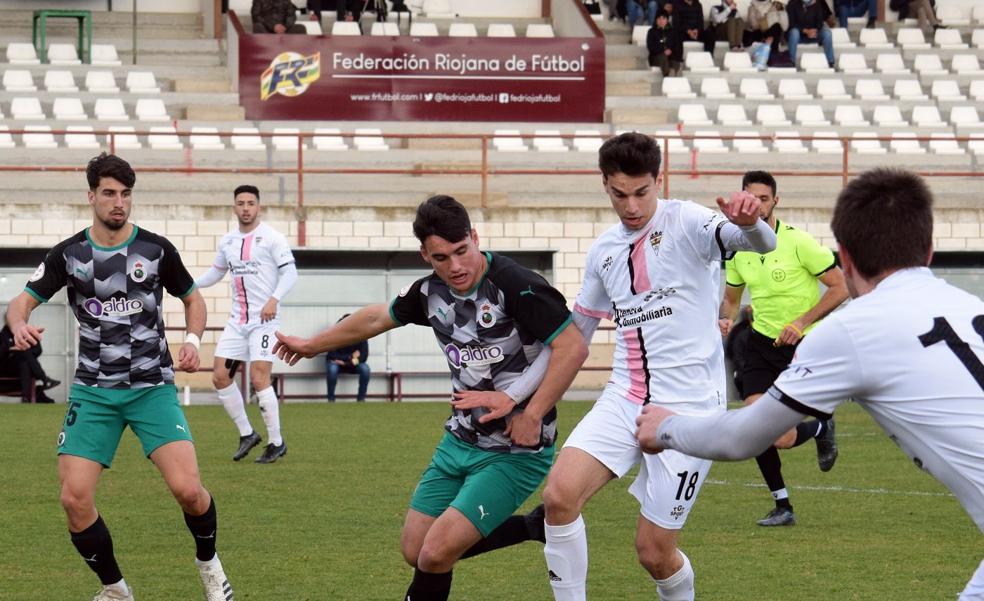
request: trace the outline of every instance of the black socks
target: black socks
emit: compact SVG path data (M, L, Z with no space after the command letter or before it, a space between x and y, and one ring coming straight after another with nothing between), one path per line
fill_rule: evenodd
M415 568L413 580L404 597L404 601L447 601L450 593L452 578L452 572L438 573L428 573Z
M78 533L71 533L71 541L87 564L98 576L103 585L115 584L123 579L122 575L114 555L111 535L100 515L91 526Z
M194 537L196 545L196 558L200 561L209 561L215 556L216 550L217 518L214 499L210 499L210 504L205 513L199 516L193 516L184 512L184 518L187 526Z

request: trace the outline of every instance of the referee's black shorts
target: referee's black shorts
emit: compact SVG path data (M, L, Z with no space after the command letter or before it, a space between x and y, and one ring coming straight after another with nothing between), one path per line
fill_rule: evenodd
M786 369L792 360L796 346L785 345L777 347L773 344L774 340L752 329L746 344L744 360L741 371L737 376L741 382L741 391L742 399L757 394L762 394L770 388L780 373Z

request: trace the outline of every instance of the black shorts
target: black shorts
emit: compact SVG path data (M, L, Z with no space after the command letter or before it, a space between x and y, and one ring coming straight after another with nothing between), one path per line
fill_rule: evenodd
M736 380L740 380L741 385L739 391L743 399L755 394L762 394L770 388L776 379L789 365L795 352L796 346L785 345L778 347L774 346L772 339L752 329L744 351L744 360L741 371L736 376Z

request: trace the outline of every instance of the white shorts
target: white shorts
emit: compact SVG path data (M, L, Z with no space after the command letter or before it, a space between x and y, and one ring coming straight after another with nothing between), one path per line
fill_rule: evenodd
M667 450L655 455L642 453L635 435L637 418L643 407L604 392L601 397L578 424L565 442L564 447L578 448L598 460L620 478L641 461L640 472L628 490L640 503L642 517L663 528L673 530L682 528L713 462L685 455L673 450Z
M243 325L227 323L216 347L214 356L243 361L264 361L273 362L275 355L271 352L277 340L275 334L279 327L279 320L274 320L269 322Z

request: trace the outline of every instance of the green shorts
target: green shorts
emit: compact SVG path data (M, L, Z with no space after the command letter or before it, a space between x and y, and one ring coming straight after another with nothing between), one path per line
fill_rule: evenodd
M114 389L90 387L75 384L71 388L68 400L68 407L62 430L58 437L58 453L83 457L98 462L106 467L110 467L125 427L129 425L140 441L146 456L166 443L182 440L192 441L189 425L178 403L177 390L174 385L164 385L135 389Z
M449 507L455 507L472 522L484 537L512 515L539 486L547 475L553 461L554 447L550 446L537 453L510 454L486 451L466 443L449 433L445 433L413 494L410 507L428 516L438 517Z

